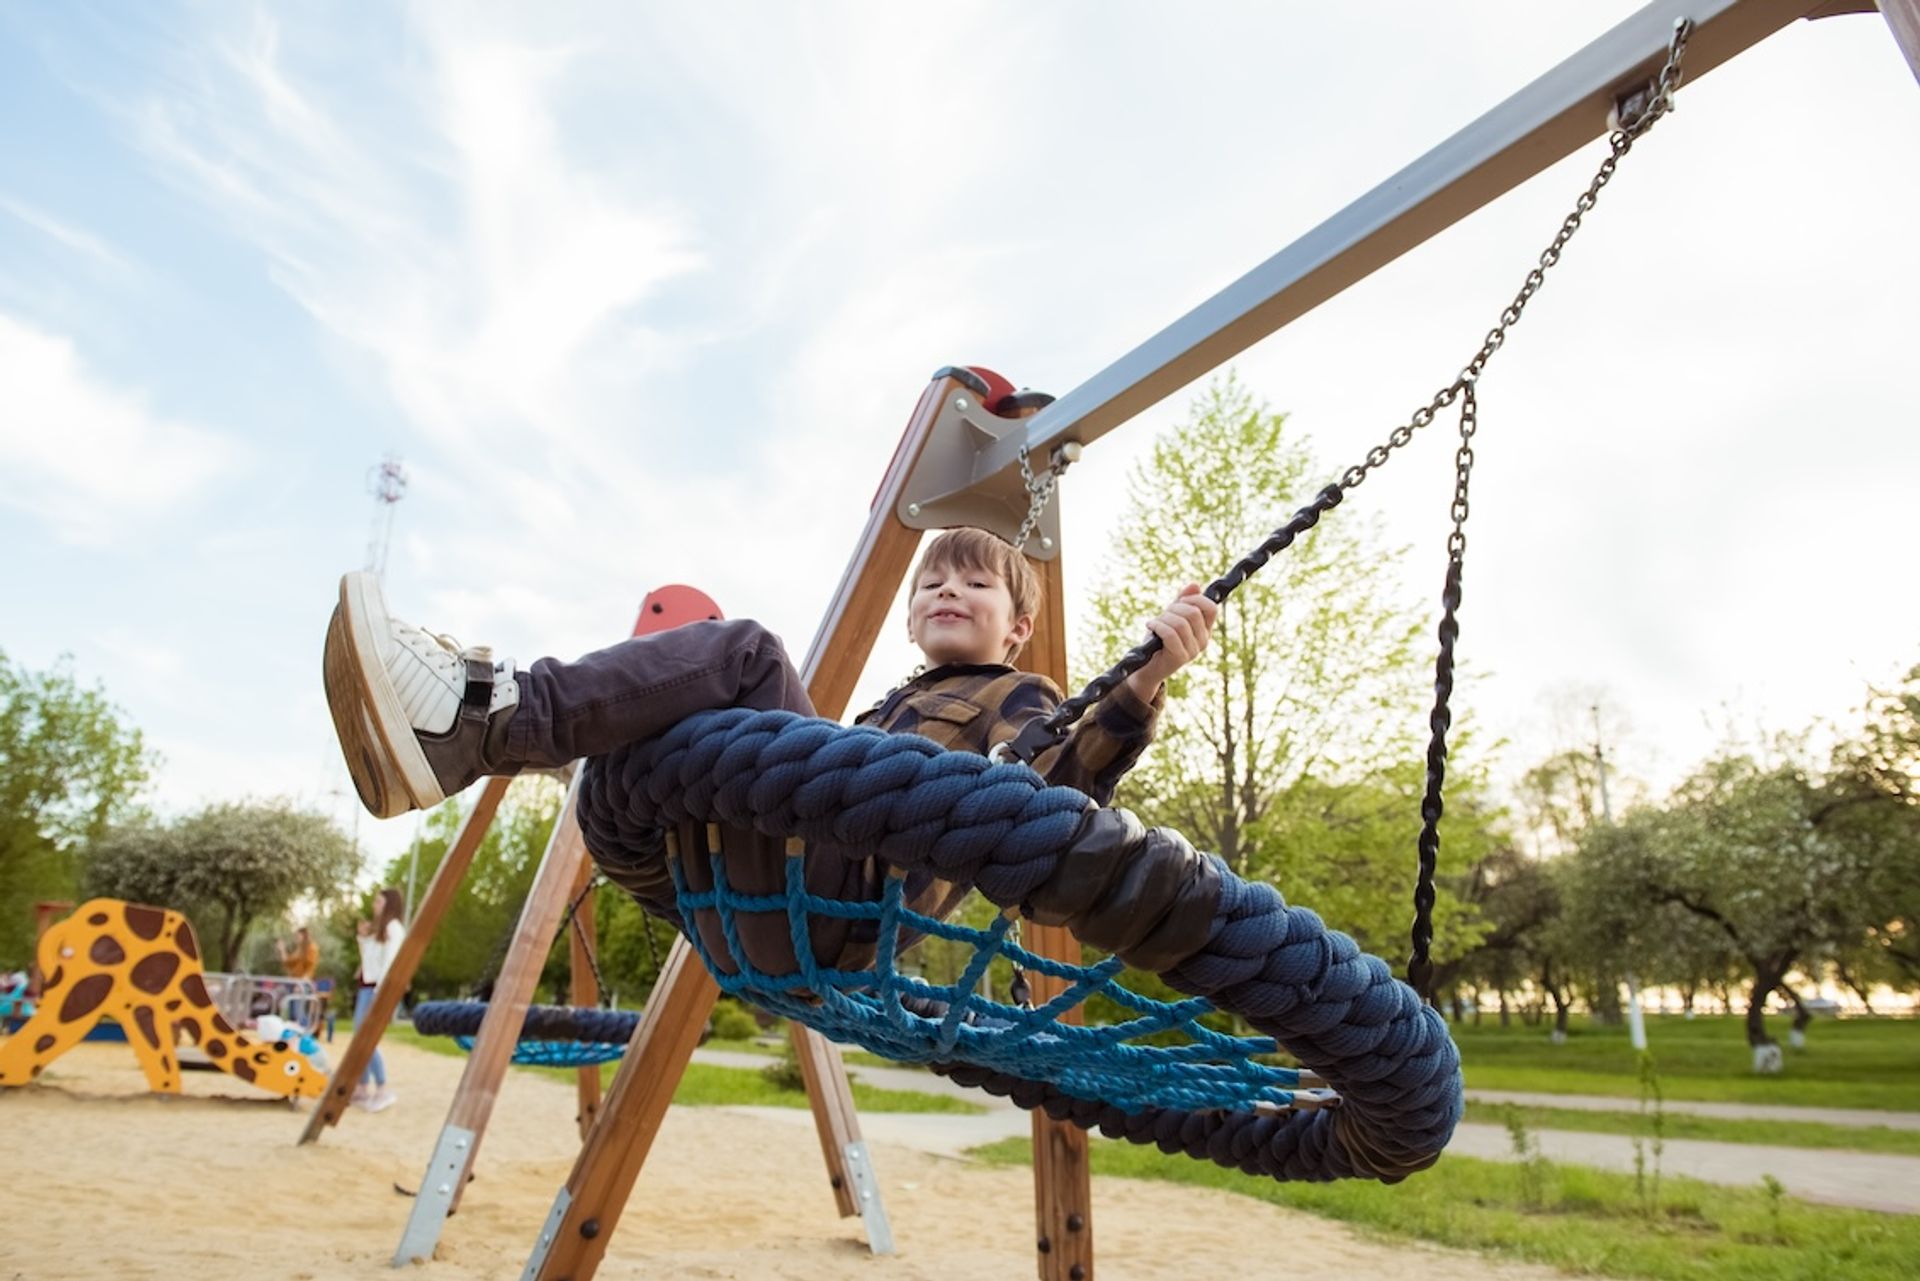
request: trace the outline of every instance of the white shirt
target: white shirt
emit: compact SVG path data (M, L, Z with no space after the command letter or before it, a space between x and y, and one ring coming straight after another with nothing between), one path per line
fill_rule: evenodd
M360 955L360 981L364 984L377 985L384 977L397 952L405 934L404 926L397 920L388 922L384 938L361 935L356 940Z

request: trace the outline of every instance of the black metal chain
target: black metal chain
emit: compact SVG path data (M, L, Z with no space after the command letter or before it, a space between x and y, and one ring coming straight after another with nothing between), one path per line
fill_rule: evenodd
M1459 632L1457 614L1462 598L1462 573L1466 543L1464 527L1469 511L1468 491L1474 456L1471 442L1477 430L1477 391L1471 381L1462 388L1454 499L1451 506L1452 529L1447 542L1448 562L1442 594L1442 614L1438 629L1439 648L1435 671L1435 703L1429 718L1430 738L1426 756L1426 784L1421 806L1422 828L1417 844L1418 864L1407 981L1421 996L1430 998L1431 971L1432 911L1436 898L1434 882L1439 854L1439 824L1444 812L1443 790L1448 752L1446 737L1451 724L1450 699L1454 683L1454 650Z
M564 926L571 928L578 937L582 951L595 980L600 1006L611 1006L611 993L597 960L592 942L587 938L585 930L578 917L578 910L582 904L601 884L605 883L605 877L595 874L568 906Z
M1409 981L1424 996L1431 976L1430 943L1438 833L1453 667L1467 503L1467 482L1473 460L1470 442L1477 425L1476 387L1480 376L1523 313L1635 141L1673 108L1673 95L1681 83L1681 64L1693 24L1685 18L1676 21L1664 65L1653 82L1622 104L1618 125L1609 135L1609 153L1516 294L1459 375L1366 455L1203 591L1220 604L1249 577L1313 526L1439 413L1460 400L1462 442L1457 456L1453 530L1448 541L1449 565L1442 597L1441 648L1436 675L1436 702L1429 719L1434 734L1428 750L1428 776L1420 841ZM1045 719L1029 723L998 756L1028 762L1064 739L1074 723L1162 649L1162 639L1152 634Z

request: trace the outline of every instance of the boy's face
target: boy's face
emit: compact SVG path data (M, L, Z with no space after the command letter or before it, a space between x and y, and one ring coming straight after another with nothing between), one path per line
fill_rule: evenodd
M908 625L911 639L920 647L929 664L968 663L1004 663L1010 651L1029 638L1034 623L1030 614L1015 617L1011 593L999 575L985 569L964 569L957 566L926 566L916 580L910 601Z

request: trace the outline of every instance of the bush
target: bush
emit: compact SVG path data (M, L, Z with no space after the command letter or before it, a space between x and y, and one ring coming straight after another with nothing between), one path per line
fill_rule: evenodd
M715 1006L710 1021L711 1036L716 1039L734 1041L751 1039L758 1034L759 1027L752 1015L736 1001L721 999Z
M784 1091L803 1091L806 1087L803 1071L790 1041L784 1048L781 1056L760 1070L761 1077L770 1084Z

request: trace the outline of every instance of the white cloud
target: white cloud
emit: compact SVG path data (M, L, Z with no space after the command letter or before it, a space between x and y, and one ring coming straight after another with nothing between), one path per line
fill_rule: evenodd
M62 540L98 544L139 521L165 513L191 499L240 466L242 456L233 442L205 428L167 418L152 411L136 393L105 385L84 366L71 341L0 313L0 469L9 479L0 489L0 501L44 520Z
M0 209L19 221L49 237L67 249L88 259L97 265L120 271L128 269L128 262L109 245L98 237L20 200L0 195Z

